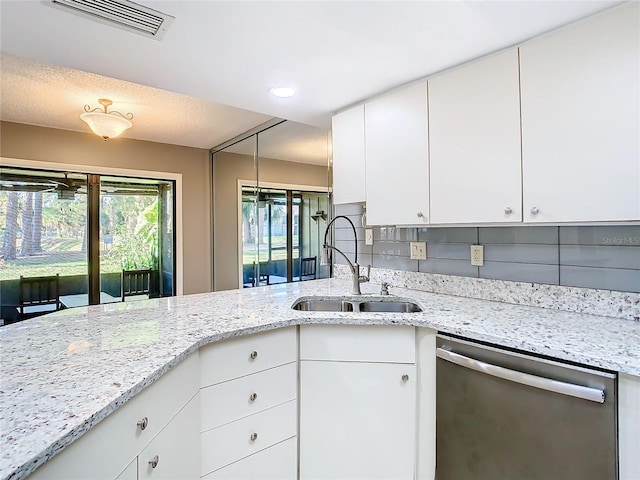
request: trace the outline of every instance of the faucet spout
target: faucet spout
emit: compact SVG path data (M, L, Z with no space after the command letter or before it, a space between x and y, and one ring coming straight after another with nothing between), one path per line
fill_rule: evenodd
M360 267L357 261L357 236L355 227L352 221L348 217L340 215L333 218L326 227L324 238L323 252L321 258L321 264L325 265L329 264L329 250L335 251L344 257L347 262L352 274L352 294L357 295L361 295L360 283L369 281L369 276L360 276ZM327 238L330 227L338 218L343 218L349 222L352 228L354 236L354 261L353 264L346 254L336 247L327 243Z

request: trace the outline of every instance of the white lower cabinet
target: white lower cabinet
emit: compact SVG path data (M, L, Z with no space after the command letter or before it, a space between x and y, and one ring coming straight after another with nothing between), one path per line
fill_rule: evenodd
M640 479L640 377L623 374L620 374L618 380L618 400L619 470L619 476L620 480L636 480Z
M202 477L205 480L297 480L297 461L291 461L297 459L297 438L293 437L286 440L227 466L223 468Z
M92 428L80 438L34 472L28 479L33 480L87 480L136 479L132 472L132 464L136 466L138 455L152 442L165 436L161 433L178 421L180 414L192 400L198 396L198 353L196 352L166 373L150 386ZM174 445L163 454L162 464L181 461ZM180 430L179 435L198 436L198 425L192 423L194 430L187 435L186 430ZM188 477L183 475L179 478L197 478L199 474ZM198 452L196 443L194 449ZM155 476L153 478L168 478Z
M304 480L321 479L413 479L415 475L416 451L416 399L418 380L415 358L415 329L410 327L354 326L302 326L300 332L300 478ZM384 349L385 342L390 346Z
M138 456L138 480L151 479L155 480L196 479L200 478L199 439L199 395L196 394L192 399L148 445Z
M293 469L295 479L297 475L297 329L292 327L229 340L205 347L201 350L200 431L200 474L207 478L241 478L250 479L267 478L265 471L274 472L275 478L291 478L278 472L288 472ZM296 445L295 449L274 448L289 439Z
M416 365L348 362L304 361L301 365L300 473L302 479L413 479L415 458L415 419Z

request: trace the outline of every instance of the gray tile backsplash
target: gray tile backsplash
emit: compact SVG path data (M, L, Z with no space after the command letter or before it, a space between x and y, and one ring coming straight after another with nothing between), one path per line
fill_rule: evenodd
M558 265L558 245L517 244L484 244L484 262L505 262L517 264L535 264Z
M479 232L479 236L478 240L479 244L530 244L557 245L559 236L558 231L559 227L547 226L511 226L509 227L486 227L478 228Z
M478 267L471 265L469 260L441 259L428 257L427 261L419 261L419 272L460 276L469 277L478 277Z
M621 291L640 292L640 270L605 268L586 267L570 266L560 266L560 285Z
M336 215L348 215L356 225L358 237L359 264L381 268L470 277L601 289L640 293L640 226L537 226L404 228L394 227L373 227L374 245L365 247L361 216L363 212L363 204L335 205ZM353 253L353 235L347 222L338 220L336 224L337 245L346 252ZM419 261L410 259L410 241L427 241L427 260ZM484 245L484 267L470 266L470 248L472 244ZM336 257L337 263L346 263L341 259Z
M541 283L548 284L558 284L559 272L559 267L556 265L551 265L528 263L519 263L499 262L485 261L484 265L479 268L479 277L482 278L523 282Z

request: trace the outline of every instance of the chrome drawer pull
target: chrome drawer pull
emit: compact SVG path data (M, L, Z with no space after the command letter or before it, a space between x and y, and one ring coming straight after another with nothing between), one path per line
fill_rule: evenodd
M146 416L137 422L137 426L141 429L139 430L144 430L147 428L148 424L148 419Z
M156 455L148 462L151 467L151 468L155 469L157 466L159 462L159 457L160 456Z
M249 398L251 402L253 402L258 398L257 393L252 393Z
M401 378L403 382L407 382L409 379L409 375L405 374L401 376Z
M604 403L606 395L603 390L559 381L522 372L516 371L470 358L442 348L436 348L436 356L441 359L455 364L470 369L506 380L549 391L599 403Z
M257 440L258 436L258 434L254 432L254 433L251 434L250 439L253 442Z
M255 360L256 359L258 355L257 351L252 351L249 356L251 360Z

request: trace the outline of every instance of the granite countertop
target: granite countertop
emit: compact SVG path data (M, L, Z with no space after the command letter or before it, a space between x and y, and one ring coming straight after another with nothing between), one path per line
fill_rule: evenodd
M296 298L308 295L347 296L351 285L349 280L327 279L239 290L76 308L6 326L0 329L0 436L2 448L0 459L0 479L23 479L38 466L92 427L201 346L227 338L292 325L315 323L422 326L482 341L614 371L640 376L640 322L580 313L573 313L392 287L391 293L417 302L424 309L423 313L347 313L294 311L290 307ZM363 294L380 292L379 284L362 284Z

